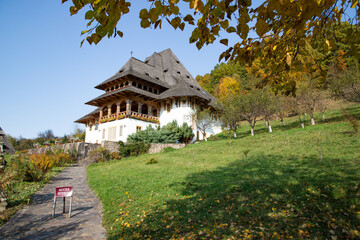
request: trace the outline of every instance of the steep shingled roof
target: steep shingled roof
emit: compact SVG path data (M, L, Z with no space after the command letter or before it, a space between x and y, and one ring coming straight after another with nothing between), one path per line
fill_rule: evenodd
M131 57L123 67L114 75L95 87L104 91L112 82L125 77L131 78L133 76L141 79L150 83L162 86L165 90L159 95L154 94L134 88L125 88L138 94L139 93L151 98L160 100L173 97L190 96L198 97L213 106L215 105L216 99L210 94L205 91L201 87L176 56L171 49L167 49L159 53L155 52L143 61ZM86 103L92 105L99 105L95 101L108 97L106 96L117 94L121 92L125 92L125 89L123 90L116 90L110 93L106 93Z
M14 148L8 139L5 133L0 126L0 140L2 140L3 144L3 149L5 153L10 154L15 154L15 150Z

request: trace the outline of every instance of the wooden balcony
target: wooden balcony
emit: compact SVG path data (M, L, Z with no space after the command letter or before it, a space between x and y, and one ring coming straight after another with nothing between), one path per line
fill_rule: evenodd
M100 123L103 123L118 120L126 118L131 118L139 120L144 121L155 123L159 123L159 117L149 115L141 113L131 111L129 115L126 114L126 111L122 112L118 113L120 114L112 114L109 116L107 115L100 118Z

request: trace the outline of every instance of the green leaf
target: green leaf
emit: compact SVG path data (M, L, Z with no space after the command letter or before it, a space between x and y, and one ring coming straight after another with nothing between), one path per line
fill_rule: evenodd
M162 20L158 20L157 22L156 20L155 27L154 26L155 30L159 25L160 30L161 28L161 26Z
M145 19L142 19L140 24L142 28L147 28L151 25L150 24L149 20Z
M221 43L227 46L228 46L228 39L221 39L220 42Z
M94 16L94 12L92 10L88 10L90 11L87 11L85 15L85 19L88 20L92 19Z
M227 20L223 21L221 21L220 24L223 29L224 29L228 28L229 24L229 21Z
M142 19L150 18L149 17L149 13L147 9L142 9L139 14L139 18Z
M236 32L236 29L234 27L230 27L225 30L229 33Z
M121 37L123 37L123 32L119 31L117 31L117 34Z

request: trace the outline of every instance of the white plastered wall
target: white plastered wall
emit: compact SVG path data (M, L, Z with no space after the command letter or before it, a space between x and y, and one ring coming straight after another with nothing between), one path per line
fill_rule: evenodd
M160 114L160 125L161 127L173 121L174 120L176 120L179 126L180 126L185 122L191 127L193 128L193 132L195 136L194 139L195 141L197 134L198 130L195 123L192 119L192 114L193 116L194 111L191 107L191 105L187 98L180 98L180 102L178 106L176 106L175 101L172 101L171 107L170 111L167 111L166 106L167 103L170 103L170 101L161 103ZM220 133L222 131L220 123L215 123L213 126L208 129L207 129L206 133L207 137ZM199 132L199 140L203 140L205 138L204 137L200 131ZM187 102L184 105L183 100ZM194 109L197 109L197 106L195 105Z
M159 124L147 122L135 119L129 118L103 123L98 125L98 129L96 131L96 127L94 124L91 128L89 127L86 128L86 135L85 142L92 143L100 143L105 140L110 141L120 141L126 142L127 137L131 134L136 132L137 127L141 127L141 130L147 129L145 128L150 125L154 127L158 126ZM122 125L122 134L119 133Z

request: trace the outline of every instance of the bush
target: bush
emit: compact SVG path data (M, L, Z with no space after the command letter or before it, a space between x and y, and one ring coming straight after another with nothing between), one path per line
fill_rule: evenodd
M163 151L164 153L176 151L174 150L177 150L171 147L167 147L163 149Z
M26 162L26 164L27 168L24 180L29 181L41 181L49 170L53 167L55 163L54 158L51 158L51 155L43 154L31 154Z
M158 162L156 159L152 158L150 159L146 162L146 165L153 164L159 163Z
M121 157L138 156L138 155L147 153L150 147L150 144L148 143L140 142L136 143L132 143L124 144L121 140L119 143L119 156Z
M120 157L118 153L116 152L112 152L111 155L111 159L113 160L117 159L120 159Z
M172 121L174 122L169 123L161 128L155 129L151 126L148 126L144 131L140 131L132 134L128 136L127 142L132 143L142 142L149 143L175 143L177 142L188 143L193 139L194 135L191 128L185 123L180 127L178 126L176 121Z
M223 138L221 138L217 135L213 135L209 137L208 140L211 141L218 141L222 139Z
M89 157L94 159L96 163L97 162L102 162L111 160L112 156L109 150L102 148L104 147L100 147L98 148L93 150L89 152Z

